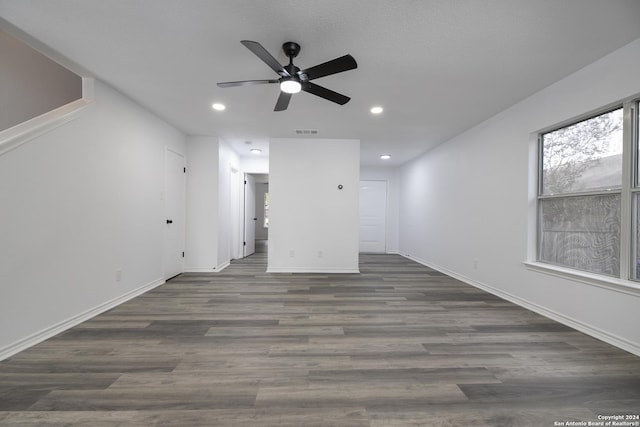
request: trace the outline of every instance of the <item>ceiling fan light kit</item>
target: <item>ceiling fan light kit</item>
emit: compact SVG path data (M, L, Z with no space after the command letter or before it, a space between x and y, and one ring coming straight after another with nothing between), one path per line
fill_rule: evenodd
M307 92L341 105L346 104L351 98L311 82L311 80L357 68L357 63L351 55L345 55L307 69L302 70L293 64L293 59L300 53L300 45L294 42L285 42L282 47L289 60L289 64L282 66L259 42L244 40L240 42L277 73L281 77L277 79L223 82L217 83L218 87L224 88L260 84L268 84L279 83L281 92L275 106L274 111L283 111L287 109L292 95L301 91Z
M281 91L286 93L293 94L300 92L302 87L301 83L293 78L283 78L280 83L280 89Z

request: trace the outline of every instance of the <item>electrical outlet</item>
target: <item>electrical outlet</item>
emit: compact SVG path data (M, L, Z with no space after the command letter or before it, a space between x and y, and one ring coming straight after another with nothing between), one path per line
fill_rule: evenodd
M289 256L290 258L294 258L295 256L295 252L294 250L290 250L289 252Z
M122 279L122 271L121 269L117 269L115 272L115 278L116 282L120 282Z
M478 269L478 265L479 261L476 259L474 259L473 262L473 269L476 270Z
M317 254L318 258L323 258L323 252L321 249Z

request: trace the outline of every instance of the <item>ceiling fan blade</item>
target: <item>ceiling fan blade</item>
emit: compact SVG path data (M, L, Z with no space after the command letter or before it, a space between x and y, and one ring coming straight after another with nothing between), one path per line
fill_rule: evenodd
M318 78L330 75L357 68L357 64L354 58L350 55L344 55L344 56L328 61L305 70L301 72L307 75L309 81Z
M292 94L284 92L281 91L275 107L273 111L283 111L287 109L289 103L292 96Z
M331 90L310 82L305 82L302 86L302 90L315 95L336 103L342 105L346 104L351 98Z
M265 84L278 83L278 82L277 78L276 80L257 80L239 81L225 82L221 82L217 83L217 86L223 88L240 86L244 86L260 84Z
M289 77L290 75L285 69L260 43L253 41L246 40L242 40L241 43L250 50L271 68L279 75Z

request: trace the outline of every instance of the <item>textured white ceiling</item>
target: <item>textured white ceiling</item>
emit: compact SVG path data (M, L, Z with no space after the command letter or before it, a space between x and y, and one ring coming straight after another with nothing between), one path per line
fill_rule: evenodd
M249 155L247 141L266 150L269 137L296 137L295 129L319 129L318 138L353 138L362 140L362 164L400 164L478 123L535 92L639 37L640 0L161 0L0 0L0 17L161 116L187 134L221 136L245 155ZM343 107L306 93L295 94L286 112L272 112L278 95L277 84L221 89L214 84L220 81L276 78L276 74L239 42L244 39L258 41L283 63L287 60L280 47L284 41L295 41L303 47L294 63L303 69L348 53L358 61L358 69L315 80L319 84L352 97ZM215 114L209 106L217 101L227 104L227 111ZM381 116L372 116L367 110L376 103L386 108ZM393 160L382 163L377 157L382 152L392 153Z

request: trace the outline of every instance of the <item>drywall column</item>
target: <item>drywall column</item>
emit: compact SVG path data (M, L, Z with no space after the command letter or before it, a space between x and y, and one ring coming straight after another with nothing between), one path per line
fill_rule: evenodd
M231 205L233 201L238 201L242 198L239 193L241 188L240 184L242 175L238 172L232 173L232 170L238 171L239 167L239 159L237 155L229 146L225 141L219 140L218 183L218 192L217 196L218 212L218 220L217 224L218 234L218 245L216 271L220 271L230 264L233 243L232 240L235 235L232 230L233 223L232 214L239 215L238 209L233 209Z
M300 139L271 139L270 144L270 180L269 184L270 200L270 215L268 265L268 272L324 272L347 273L358 272L359 186L359 172L360 144L359 140Z
M185 272L208 272L217 271L218 265L218 242L219 212L218 208L219 176L219 142L217 137L189 137L187 143L187 216L186 233Z

